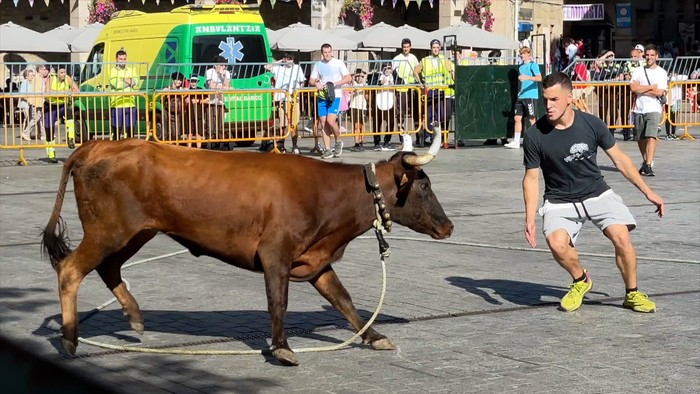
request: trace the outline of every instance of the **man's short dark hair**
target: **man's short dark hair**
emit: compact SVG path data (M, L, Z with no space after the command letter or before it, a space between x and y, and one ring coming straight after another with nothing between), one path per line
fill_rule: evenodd
M658 48L656 45L652 44L649 44L645 46L645 54L646 52L646 51L651 50L655 51L657 54L659 53Z
M332 48L331 44L327 43L324 43L323 45L322 43L321 50L328 48L328 49L332 49Z
M402 46L406 44L411 45L412 45L411 40L408 38L403 38L401 42L401 44Z
M127 52L123 49L121 49L117 51L115 57L122 56L126 56L127 54Z
M184 75L181 73L179 72L175 72L171 74L171 79L174 80L184 81L185 79Z
M295 57L293 53L292 53L287 52L283 54L283 59L290 59L294 60Z
M555 72L546 76L542 82L543 89L549 88L559 84L566 90L572 91L572 82L570 77L566 73L560 72Z

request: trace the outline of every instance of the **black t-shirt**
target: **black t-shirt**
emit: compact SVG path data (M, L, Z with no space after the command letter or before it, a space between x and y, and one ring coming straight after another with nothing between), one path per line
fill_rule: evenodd
M525 132L524 145L524 164L527 169L541 168L545 182L545 188L544 199L553 202L575 202L599 195L610 188L604 180L596 161L598 146L605 150L609 149L615 145L615 140L602 120L592 115L578 111L574 111L574 122L568 129L560 130L554 128L544 116Z

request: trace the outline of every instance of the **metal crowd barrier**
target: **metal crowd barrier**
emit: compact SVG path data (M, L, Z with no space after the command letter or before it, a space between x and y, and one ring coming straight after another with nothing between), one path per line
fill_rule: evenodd
M672 81L669 85L668 105L666 109L668 120L671 126L680 127L684 127L684 132L679 138L686 139L694 140L695 138L688 131L688 126L696 126L700 125L700 109L698 105L698 94L700 91L700 80L684 80L680 81Z
M342 136L356 137L356 142L364 142L364 137L384 136L383 140L378 143L390 142L391 136L397 134L416 134L424 124L422 115L421 94L420 88L415 85L392 85L390 86L374 86L346 87L342 88L341 105L338 120ZM316 111L318 96L318 90L310 88L296 89L291 100L298 106L299 110L295 115L292 122L304 136L320 136L320 128Z
M284 139L289 136L291 120L294 116L289 93L283 89L213 90L186 89L182 90L162 90L155 93L151 105L155 128L152 132L155 140L162 143L201 147L203 143L212 144L235 143L239 145L249 146L256 141Z
M594 115L600 118L612 129L621 128L625 129L634 127L631 111L634 105L635 99L628 82L606 82L602 83L588 82L573 82L573 87L574 105L580 110Z
M451 130L450 123L455 109L454 90L445 84L438 86L426 86L422 94L424 119L425 130L428 135L434 132L427 126L438 122L443 130L443 134L442 141L447 148L448 138L448 134ZM459 145L455 142L455 146Z

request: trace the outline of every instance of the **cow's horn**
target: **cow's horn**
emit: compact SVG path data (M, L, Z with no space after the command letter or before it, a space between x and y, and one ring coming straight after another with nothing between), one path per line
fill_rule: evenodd
M441 144L442 130L437 122L433 124L433 140L428 152L425 154L416 156L410 155L403 156L402 160L407 164L413 166L423 166L427 164L432 161L437 154L440 148Z

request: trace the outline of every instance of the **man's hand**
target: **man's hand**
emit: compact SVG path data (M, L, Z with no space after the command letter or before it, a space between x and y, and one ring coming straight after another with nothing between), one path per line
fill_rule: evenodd
M660 218L663 217L665 209L664 204L662 198L650 190L645 196L648 200L656 206L656 210L655 213L657 213Z
M124 84L129 87L133 86L132 85L132 78L125 78L124 80Z
M529 80L530 78L529 76L523 75L519 75L518 78L520 81Z
M526 222L525 229L525 235L526 239L532 248L534 248L537 246L536 235L536 226L534 221L529 221L531 222Z

